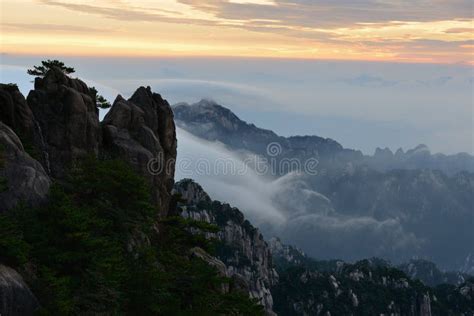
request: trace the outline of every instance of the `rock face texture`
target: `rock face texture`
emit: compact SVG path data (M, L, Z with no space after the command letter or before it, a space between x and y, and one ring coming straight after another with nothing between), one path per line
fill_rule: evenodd
M20 274L18 274L15 270L0 264L0 315L5 316L14 316L18 315L25 316L34 315L35 311L39 306L37 300L33 294L28 288Z
M0 120L10 127L17 135L23 139L26 138L32 141L35 128L33 114L26 102L25 98L21 93L16 85L10 84L0 84Z
M127 102L119 95L104 121L100 124L95 98L95 92L82 81L65 75L59 68L52 68L41 78L36 78L34 90L30 91L26 100L14 84L0 84L0 120L6 125L2 126L2 141L8 148L8 168L1 170L12 189L1 194L8 194L0 203L4 207L12 208L21 199L33 203L45 195L49 188L50 181L46 175L59 180L65 177L69 169L85 157L111 156L124 159L132 165L137 172L149 180L153 198L164 217L169 209L170 195L173 186L177 144L173 113L167 101L158 94L152 93L150 88L140 87ZM25 153L27 152L42 164L40 165Z
M94 95L83 81L70 78L57 68L53 68L42 78L35 78L35 89L30 92L27 98L27 102L33 113L43 139L44 143L36 145L43 154L42 163L51 175L56 178L63 178L66 174L66 170L71 167L80 159L90 155L98 156L101 139L101 132L99 123L98 112L94 99Z
M34 90L30 91L26 100L14 84L0 84L0 213L13 209L21 202L31 206L37 206L46 200L53 180L61 181L80 160L87 157L112 156L126 160L142 175L149 179L154 200L161 211L161 215L166 216L169 206L171 192L174 182L174 165L176 157L176 136L172 110L167 102L148 88L139 88L128 102L119 96L105 121L101 124L99 119L95 93L82 80L70 78L56 67L47 72L43 78L36 78ZM18 273L11 269L0 265L0 315L31 315L38 304ZM101 141L105 134L105 142Z
M160 209L163 216L167 214L170 201L170 192L173 186L177 143L173 115L169 104L158 94L152 93L150 88L140 87L128 101L118 96L109 112L102 123L104 138L104 151L113 156L121 157L130 163L138 173L148 179L151 186L154 199Z
M6 125L0 122L0 213L14 208L20 201L30 206L34 206L40 204L46 199L51 183L51 181L40 163L32 158L26 153L20 140L14 132Z
M175 184L175 192L179 194L184 201L180 204L181 216L217 225L221 229L215 236L220 242L217 251L217 258L225 264L227 276L234 279L237 289L248 292L250 297L258 299L265 308L268 314L272 314L273 300L270 290L271 286L278 281L278 276L273 268L272 257L269 247L258 230L247 221L239 210L227 204L223 204L217 201L212 201L199 184L189 179L185 179Z

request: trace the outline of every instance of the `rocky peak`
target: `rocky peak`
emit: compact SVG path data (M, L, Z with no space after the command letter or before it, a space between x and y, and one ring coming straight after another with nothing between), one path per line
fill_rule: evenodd
M122 158L129 162L136 171L147 179L151 185L153 198L160 210L162 215L166 216L169 206L174 179L174 170L176 158L176 150L177 144L175 128L172 111L167 101L163 100L159 94L153 93L149 87L139 87L129 100L125 100L121 95L117 97L102 123L104 149L104 153Z
M232 149L250 151L256 154L266 157L270 156L274 159L280 159L297 157L304 160L310 157L320 157L322 161L338 159L348 160L346 157L354 157L359 160L362 156L362 153L347 149L344 149L342 145L332 139L315 136L304 136L282 137L270 130L259 128L242 120L230 110L212 101L203 100L194 104L181 103L174 106L173 108L178 126L199 137L212 141L219 141L226 145ZM278 143L281 150L278 154L278 158L267 152L268 146L273 143Z
M62 86L68 87L73 89L80 93L91 95L90 89L88 87L84 82L78 79L71 78L63 72L60 68L56 67L52 67L45 75L44 77L36 77L34 82L34 86L35 90L44 90L47 92L52 93L57 92L61 90Z
M402 148L398 148L395 153L394 155L397 157L401 157L402 156L405 154Z
M308 258L302 250L297 248L290 245L284 244L278 237L274 237L269 240L269 244L272 255L274 261L278 262L279 265L284 266L294 265L298 265L302 264L308 260Z
M204 99L191 105L184 103L176 104L173 109L178 120L184 122L191 122L205 124L211 124L221 132L228 134L239 132L243 132L251 126L239 119L233 112L226 108L219 105L213 101Z
M204 203L211 204L211 199L209 196L199 184L195 182L191 179L182 179L175 185L174 192L180 194L182 199L184 200L186 205L197 205L200 203Z
M410 150L407 150L406 155L410 155L425 154L430 155L430 150L427 145L421 144Z
M35 128L33 114L26 102L26 100L19 90L17 85L11 84L0 84L0 120L12 128L12 130L23 138L33 139L34 130Z
M90 155L98 156L101 139L101 135L97 108L91 92L85 83L78 79L73 79L64 74L59 68L51 68L44 77L35 79L35 89L30 92L27 98L27 102L33 114L44 143L36 145L43 154L42 163L54 178L63 178L66 174L68 169L73 166L80 159Z

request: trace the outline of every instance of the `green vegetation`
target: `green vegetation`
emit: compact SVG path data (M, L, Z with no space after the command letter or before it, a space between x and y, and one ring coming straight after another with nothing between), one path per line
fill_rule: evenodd
M0 193L4 192L8 190L8 181L5 177L1 176L0 177Z
M144 180L133 172L125 162L114 160L100 161L92 158L86 160L75 169L67 181L52 186L48 205L35 209L20 207L16 211L0 217L0 260L21 272L40 301L43 315L98 314L125 315L263 315L263 308L243 294L222 292L222 285L232 281L219 275L215 269L200 259L190 255L190 248L199 247L211 252L214 244L198 232L216 231L216 226L177 217L168 218L158 221L158 211L150 202L149 190Z
M35 65L33 69L28 69L27 72L30 75L38 77L44 77L49 70L54 67L56 67L60 69L64 74L68 75L75 72L75 69L71 67L65 66L66 65L62 62L58 60L49 60L49 59L45 61L42 61L40 66L36 66Z
M102 95L98 94L98 90L94 87L91 87L90 90L94 99L95 99L96 106L99 108L106 109L111 107L111 105Z
M470 299L460 293L460 289L471 284L474 280L469 281L464 285L457 286L451 285L442 285L435 288L424 285L421 281L411 279L402 271L393 267L386 261L374 258L357 262L353 264L332 261L317 261L306 257L300 265L281 264L282 260L276 261L279 278L279 283L271 290L275 304L274 309L279 315L299 315L304 313L295 313L295 305L299 310L311 315L317 313L317 305L322 304L321 315L328 311L333 315L372 315L389 314L395 310L402 315L409 315L413 309L418 310L425 294L430 296L433 315L460 315L473 312L474 308ZM356 295L358 304L354 304L352 294ZM391 304L394 309L388 309Z
M3 86L5 86L10 90L18 90L18 85L15 83L8 83Z

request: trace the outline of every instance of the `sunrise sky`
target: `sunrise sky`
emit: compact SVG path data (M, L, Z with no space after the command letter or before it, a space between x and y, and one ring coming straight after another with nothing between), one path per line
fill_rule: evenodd
M473 2L469 0L317 0L129 0L1 0L1 53L16 54L95 56L238 56L390 61L473 64Z

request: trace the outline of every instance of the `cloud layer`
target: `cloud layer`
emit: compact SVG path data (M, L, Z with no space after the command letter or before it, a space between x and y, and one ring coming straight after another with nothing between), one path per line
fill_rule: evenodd
M2 26L8 33L4 40L4 50L25 50L28 43L35 44L38 50L42 43L56 46L57 51L70 51L70 45L87 54L113 54L158 55L166 53L194 55L257 56L412 61L427 62L453 62L472 63L472 22L472 1L456 0L452 1L430 0L403 1L383 0L332 1L326 0L165 0L160 2L145 0L132 1L54 0L22 0L22 6L32 12L39 12L26 20L13 12L19 8L13 0L5 0ZM50 17L47 24L38 17L46 15ZM61 36L68 31L74 38Z
M176 167L176 179L192 178L199 182L212 198L228 203L239 208L252 223L260 227L266 237L278 236L287 242L298 245L308 253L319 258L338 258L353 260L375 256L390 258L396 260L403 260L417 253L425 242L404 229L398 219L379 220L365 216L350 216L338 214L333 208L328 198L308 188L302 175L290 174L278 179L272 179L258 175L248 167L243 174L230 173L230 168L215 173L215 163L225 160L228 166L233 166L239 170L244 170L241 154L230 151L221 144L202 140L178 128L177 132L178 142L178 159Z

